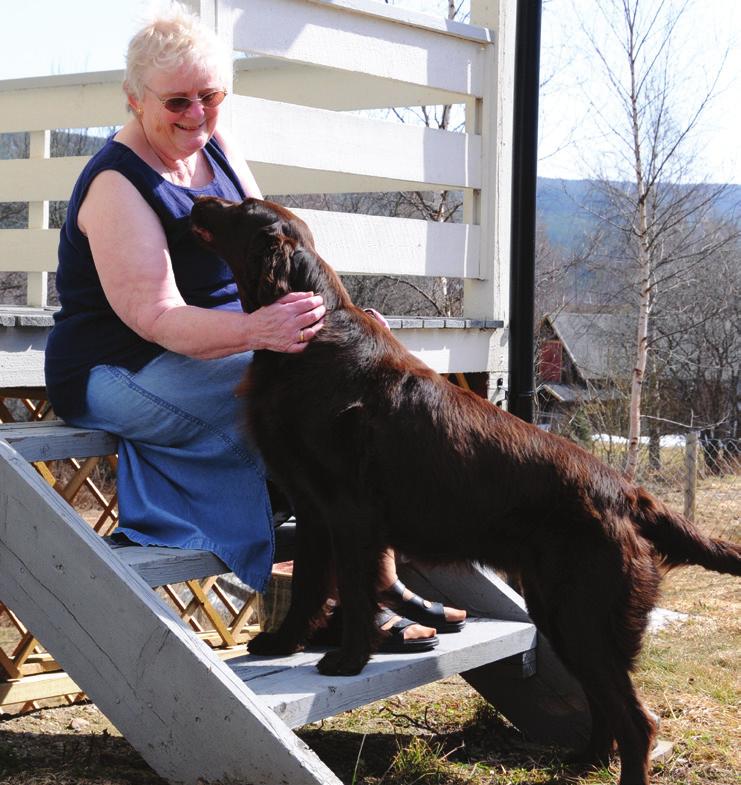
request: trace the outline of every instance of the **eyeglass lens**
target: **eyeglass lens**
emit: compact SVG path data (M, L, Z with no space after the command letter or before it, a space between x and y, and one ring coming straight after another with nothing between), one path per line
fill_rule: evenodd
M196 99L192 99L185 97L172 97L164 100L163 104L167 110L173 113L181 113L186 111L190 108L191 104L198 101L206 108L213 108L217 106L224 100L226 93L223 91L213 91Z

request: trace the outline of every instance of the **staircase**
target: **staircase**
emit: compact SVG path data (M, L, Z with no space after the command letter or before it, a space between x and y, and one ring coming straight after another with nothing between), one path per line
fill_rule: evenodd
M530 736L577 747L589 733L583 698L528 619L520 598L496 577L480 569L459 572L406 570L403 581L430 597L466 607L473 616L462 632L440 637L440 645L428 653L375 655L362 673L352 677L322 677L314 667L324 650L318 649L283 658L245 655L222 662L150 588L223 573L227 568L210 552L139 546L110 547L35 471L30 462L114 453L116 441L108 434L51 422L0 425L0 598L18 614L76 682L159 774L172 783L232 782L272 785L340 785L337 778L291 729L459 672Z

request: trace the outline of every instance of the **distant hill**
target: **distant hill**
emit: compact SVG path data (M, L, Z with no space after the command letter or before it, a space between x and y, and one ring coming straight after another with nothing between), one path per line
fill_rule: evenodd
M538 178L537 191L537 203L538 219L545 230L548 238L551 243L568 251L574 250L578 247L580 240L594 230L597 224L597 218L584 205L590 205L594 211L598 209L600 198L594 188L594 182L589 180L568 180L544 178ZM718 198L716 212L723 217L734 219L741 224L741 185L729 184ZM709 188L717 187L710 184Z
M594 190L590 180L564 180L544 178L538 178L537 187L537 205L538 221L544 226L549 242L570 251L575 249L580 238L591 233L596 225L596 220L583 206L589 203L590 192Z

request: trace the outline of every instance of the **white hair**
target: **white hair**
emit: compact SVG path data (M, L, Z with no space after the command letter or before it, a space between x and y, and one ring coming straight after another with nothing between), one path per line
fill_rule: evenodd
M124 84L124 91L138 100L142 100L146 75L150 69L166 72L171 72L183 66L206 70L214 69L226 88L229 84L233 67L231 54L213 31L204 25L197 16L177 2L171 2L166 10L153 16L133 37L128 46Z

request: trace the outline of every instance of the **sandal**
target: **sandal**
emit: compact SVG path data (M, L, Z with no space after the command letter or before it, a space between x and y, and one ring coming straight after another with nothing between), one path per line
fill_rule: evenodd
M405 599L403 594L409 589L398 579L382 593L382 600L400 615L419 624L435 628L439 634L459 632L465 625L465 619L460 621L449 621L445 619L444 607L441 603L428 601L412 592L412 596Z
M379 608L375 618L376 624L383 637L377 652L384 653L412 653L430 650L438 645L439 641L436 635L427 638L409 639L404 639L404 630L418 623L402 617L397 613L385 608ZM310 645L329 646L340 646L342 629L342 608L338 606L332 610L328 617L326 626L316 629L310 639ZM393 618L398 618L388 631L380 629Z
M412 653L428 651L436 647L440 641L436 635L426 638L408 639L404 637L404 630L418 623L401 616L388 608L380 608L376 616L376 623L383 636L382 641L378 649L378 653ZM389 629L382 629L385 624L395 618L397 619Z

